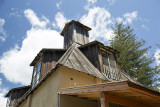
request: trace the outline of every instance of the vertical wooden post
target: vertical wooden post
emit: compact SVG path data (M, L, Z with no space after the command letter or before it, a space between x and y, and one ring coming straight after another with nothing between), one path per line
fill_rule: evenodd
M100 99L101 107L109 107L109 105L107 101L106 102L105 93L104 92L100 92Z

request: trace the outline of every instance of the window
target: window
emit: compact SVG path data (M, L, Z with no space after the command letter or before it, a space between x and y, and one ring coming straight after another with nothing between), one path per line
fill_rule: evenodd
M102 57L103 63L104 65L109 66L113 68L117 67L116 66L113 54L105 52L103 52L102 55L103 59Z
M115 59L113 54L105 51L102 51L102 55L103 67L103 72L109 79L118 80L119 80L118 72L117 72Z
M33 88L37 83L38 85L40 75L41 67L41 61L39 61L34 67L33 73L32 86Z
M109 56L110 66L113 68L117 67L115 66L115 62L113 54L109 54L108 58Z
M103 58L102 57L103 63L104 65L109 66L109 64L108 53L106 53L102 54Z

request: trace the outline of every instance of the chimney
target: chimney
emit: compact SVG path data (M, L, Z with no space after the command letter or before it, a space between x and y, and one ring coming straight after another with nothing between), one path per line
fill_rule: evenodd
M92 29L84 25L77 21L72 20L72 21L69 22L65 24L65 26L62 31L61 34L63 37L64 35L64 48L66 49L75 42L76 43L80 45L83 45L89 43L89 36L88 31L89 31Z

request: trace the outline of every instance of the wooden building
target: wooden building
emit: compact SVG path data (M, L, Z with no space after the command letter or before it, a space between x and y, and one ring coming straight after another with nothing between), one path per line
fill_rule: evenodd
M89 34L90 28L76 21L73 20L66 24L61 34L64 38L64 49L42 49L37 55L30 65L34 67L31 82L31 86L17 88L10 90L6 96L9 100L8 99L7 107L66 107L160 107L160 93L146 87L139 83L133 78L128 75L124 72L119 69L116 59L116 56L119 52L112 48L105 45L98 41L89 42ZM19 91L22 93L19 96ZM14 96L17 95L17 97Z

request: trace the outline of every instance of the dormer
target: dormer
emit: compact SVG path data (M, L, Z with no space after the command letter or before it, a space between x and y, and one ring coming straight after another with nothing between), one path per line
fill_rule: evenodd
M116 81L120 80L120 74L118 66L116 59L116 54L120 53L119 52L112 48L108 46L106 46L100 42L98 41L94 41L89 43L79 47L79 48L81 51L89 60L99 71L100 72L104 74L111 80Z
M30 89L30 84L29 86L19 87L11 89L6 95L5 97L7 97L7 102L6 107L16 107L16 103L20 100L21 100L23 95Z
M44 78L49 71L53 68L55 64L59 59L65 52L67 50L63 49L42 49L37 55L30 65L31 66L33 66L33 70L31 84L32 88L38 84L40 80L41 81Z
M67 49L70 45L74 43L74 42L80 45L83 45L89 43L89 36L88 31L89 31L92 29L82 24L77 21L72 20L72 21L69 22L65 24L65 26L61 33L62 36L64 36L64 48Z

